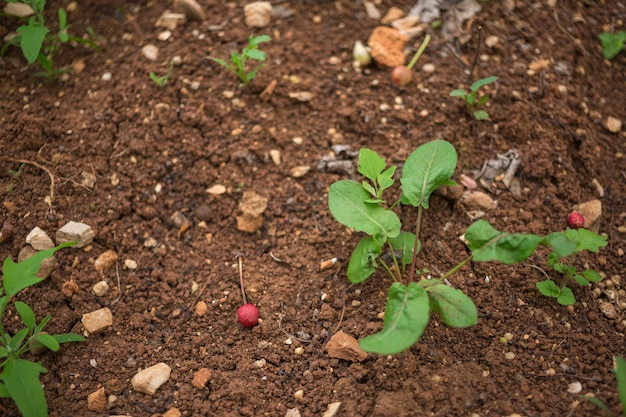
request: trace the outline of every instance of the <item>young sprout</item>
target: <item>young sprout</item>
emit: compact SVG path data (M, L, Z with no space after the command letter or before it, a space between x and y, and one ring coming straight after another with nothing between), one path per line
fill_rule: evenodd
M247 302L246 295L244 290L243 275L242 255L238 255L239 271L240 285L242 296L243 301L243 305L238 308L237 313L238 320L243 327L250 328L255 327L258 323L259 313L257 307L253 304Z
M396 85L402 87L406 86L411 82L412 78L412 73L411 71L426 48L431 38L430 34L426 34L424 40L410 62L408 66L401 65L397 66L393 69L391 74L392 82Z

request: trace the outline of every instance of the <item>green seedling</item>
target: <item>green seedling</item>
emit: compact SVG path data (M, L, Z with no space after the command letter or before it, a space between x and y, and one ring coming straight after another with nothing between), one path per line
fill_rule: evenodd
M598 36L601 42L603 55L605 59L612 60L617 54L623 50L626 44L626 31L620 31L613 34L608 32L604 32L599 35Z
M9 170L8 172L12 179L7 187L7 191L10 193L13 192L14 188L15 188L15 184L20 178L25 164L22 163L19 167L17 171Z
M53 62L62 45L70 41L86 45L95 50L100 49L93 41L70 35L66 12L62 7L57 10L58 23L58 33L52 33L46 25L44 18L44 12L46 0L23 0L22 2L31 7L34 13L27 22L17 29L18 35L10 39L0 50L0 55L4 55L8 47L19 45L25 58L31 64L37 61L45 71L35 73L35 75L47 78L51 80L60 74L70 71L65 68L55 68ZM14 3L19 0L7 0L7 2Z
M157 76L156 73L152 72L149 73L149 76L152 81L160 87L165 87L171 75L173 70L174 64L173 62L170 62L170 64L168 72L163 76Z
M557 232L546 236L552 248L547 260L547 266L562 275L561 285L557 285L553 280L549 279L536 283L538 290L545 296L556 298L560 305L572 305L576 302L573 292L567 285L572 281L582 286L586 286L591 282L599 282L604 278L594 270L588 269L579 272L574 265L577 254L583 251L598 252L600 248L606 246L607 240L605 236L601 236L585 228L573 229L568 229L564 232Z
M0 397L12 398L23 417L46 417L48 413L44 391L39 379L41 374L48 371L38 362L34 362L21 357L32 349L45 347L52 351L58 351L61 343L82 341L86 340L82 336L74 334L63 334L51 335L43 331L51 316L45 316L38 325L33 311L26 303L12 300L21 291L44 280L35 276L44 260L50 257L59 249L74 245L76 242L70 242L45 251L41 251L21 262L15 263L8 257L3 263L3 276L0 292L0 361ZM25 327L12 335L4 329L2 322L10 302L12 304Z
M616 377L617 383L618 397L622 408L621 416L626 417L626 360L620 356L614 358L615 365L613 371ZM603 401L595 397L581 395L580 398L589 402L595 405L613 417L615 415Z
M495 76L490 76L474 82L470 87L469 91L462 89L456 89L450 92L450 97L459 97L463 99L466 105L467 111L477 120L487 120L489 117L488 113L484 110L475 108L483 106L489 101L489 97L486 93L479 97L479 88L494 82L499 78Z
M258 49L259 43L267 42L271 40L270 36L266 35L256 36L250 35L247 47L243 48L241 53L233 51L230 56L230 63L222 59L209 56L208 58L216 62L237 76L244 85L248 85L256 76L258 72L263 66L262 62L266 59L266 53ZM248 60L252 60L260 62L254 68L249 71L246 68L246 64Z

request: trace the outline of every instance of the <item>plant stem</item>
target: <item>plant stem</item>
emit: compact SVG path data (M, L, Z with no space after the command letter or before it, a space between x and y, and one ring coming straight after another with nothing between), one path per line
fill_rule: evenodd
M572 280L572 273L570 272L576 257L577 252L574 252L570 257L567 264L566 271L567 271L564 277L563 283L561 287L562 288L566 287L570 280Z
M401 282L402 274L402 273L399 267L396 254L394 249L390 242L388 242L389 247L391 252L392 258L397 271L398 271L398 275Z
M242 262L243 255L239 254L240 255L237 255L239 266L239 270L240 286L242 295L243 303L243 304L247 304L247 301L244 289L243 278L243 269Z
M447 272L441 277L439 278L443 281L444 280L456 272L461 268L473 258L473 255L469 255L462 261Z
M417 249L418 249L420 232L421 226L422 207L421 203L418 207L418 211L416 223L415 241L412 254L412 258L411 267L409 273L409 282L413 282L414 275L416 267Z
M420 57L423 53L427 46L431 38L430 34L426 34L426 35L422 43L414 56L407 67L409 70L413 70L412 69L417 62Z
M399 282L395 275L393 273L389 266L381 259L380 258L380 263L381 263L388 273L392 278L394 282Z

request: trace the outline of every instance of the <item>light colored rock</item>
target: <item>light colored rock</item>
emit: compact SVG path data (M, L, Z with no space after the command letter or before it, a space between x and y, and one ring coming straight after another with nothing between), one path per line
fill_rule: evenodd
M34 10L28 5L24 3L17 2L17 3L7 3L3 9L3 12L9 15L18 17L23 18L28 17L34 15Z
M95 175L90 172L84 171L81 173L80 184L89 189L94 189L97 179ZM85 65L84 61L78 61L74 66L73 64L73 69L76 73L80 74L84 69Z
M617 311L613 304L605 301L600 303L599 306L600 311L608 318L611 319L615 319L618 315Z
M311 167L307 165L303 165L301 166L297 166L291 169L290 172L292 177L296 178L300 178L304 176L310 171Z
M157 27L163 27L169 30L173 30L180 24L184 24L186 20L186 16L182 13L177 13L165 12L157 19L156 24Z
M169 30L165 30L165 31L160 32L157 37L158 40L163 42L167 41L171 38L172 34L173 33Z
M80 222L70 221L57 231L56 236L56 243L59 244L74 241L78 243L74 246L77 248L82 248L92 243L95 236L95 234L91 227L86 224Z
M485 39L485 43L487 47L492 48L496 46L500 41L499 37L494 35L490 35L492 36L489 36Z
M267 27L271 21L272 9L272 4L267 1L258 1L249 3L244 6L245 22L248 27L263 28Z
M262 216L251 217L246 215L242 215L236 217L237 223L237 229L241 231L249 233L253 233L257 231L263 224L263 220Z
M610 116L605 120L605 121L604 125L607 130L612 133L617 133L621 131L622 127L622 122L620 119Z
M469 192L465 193L462 200L464 204L470 208L478 208L486 210L495 209L497 205L496 201L492 199L489 195L481 191L474 190Z
M106 410L107 400L104 387L102 387L96 391L89 394L87 400L87 408L91 411L98 412L102 412Z
M135 260L131 259L126 259L124 262L125 269L126 268L130 270L136 270L138 266L137 262Z
M205 388L207 384L211 377L211 371L207 368L201 368L195 373L192 381L192 385L197 388L201 389Z
M341 402L334 402L327 405L327 411L321 416L323 417L334 417L337 413L341 405Z
M368 354L360 348L357 340L353 337L341 331L336 332L328 342L325 347L330 357L347 360L353 362L360 362L367 358Z
M206 14L202 6L195 0L174 0L173 7L173 12L183 14L191 21L198 21L203 22L206 18Z
M45 231L38 227L34 227L31 231L26 238L26 243L32 246L37 251L50 249L54 247L54 244L52 240Z
M276 149L273 149L269 151L269 155L275 165L277 165L277 166L281 164L281 154L280 150Z
M102 280L97 283L92 287L92 291L96 296L101 297L105 295L109 292L110 287L106 281Z
M301 417L301 415L298 409L296 408L290 408L292 409L288 409L284 417Z
M376 20L380 20L382 16L381 12L378 9L374 3L375 2L369 1L363 1L363 5L365 9L367 16L371 19Z
M216 184L206 189L206 193L208 194L215 195L220 195L225 193L226 192L226 188L224 185L220 184Z
M404 52L404 48L408 40L408 37L400 33L397 29L384 26L379 26L373 30L368 40L368 44L371 49L371 56L380 64L389 67L394 67L400 65L404 65L406 58Z
M602 212L602 204L600 200L594 199L574 206L573 210L577 211L584 217L585 221L583 227L592 230L597 231L599 228L599 222Z
M195 314L200 317L204 316L206 314L207 310L207 303L201 300L197 302L195 306Z
M404 16L404 11L398 7L392 6L387 12L385 16L381 19L381 23L384 24L388 24Z
M91 334L103 331L110 327L113 323L113 318L112 313L110 309L106 307L87 313L83 314L81 321L87 332Z
M300 102L308 102L312 100L314 96L312 92L306 91L295 91L293 92L289 92L288 95L290 98L296 100Z
M147 44L141 49L142 53L145 57L151 61L155 61L158 59L159 49L158 47L152 44Z
M49 277L54 269L58 266L58 262L55 256L51 256L43 260L40 266L39 270L35 275L36 277L44 279ZM24 260L37 253L37 251L30 246L26 246L18 253L18 262L22 262Z
M182 415L180 411L176 408L174 407L169 409L161 416L164 417L179 417Z
M108 269L113 266L118 258L117 253L113 250L107 250L98 256L98 257L94 262L94 268L101 274Z
M159 387L169 380L171 372L171 367L164 363L159 363L157 364L142 370L135 375L131 380L131 385L135 391L147 394L153 395Z
M253 191L245 191L239 205L239 209L243 215L237 216L237 226L238 230L250 233L253 233L261 227L263 222L262 214L267 207L268 199L260 195Z

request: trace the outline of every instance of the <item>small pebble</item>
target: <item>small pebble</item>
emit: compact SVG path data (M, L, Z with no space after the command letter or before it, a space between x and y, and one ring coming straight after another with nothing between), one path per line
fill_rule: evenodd
M512 352L506 352L505 355L505 359L510 360L516 359L515 358L515 354Z
M108 72L106 72L102 74L101 79L103 81L110 81L112 78L112 73Z
M422 66L422 71L425 73L431 73L435 72L436 68L434 64L428 63L427 63Z
M124 265L127 269L132 270L133 270L137 269L138 265L137 262L131 259L127 259L124 261Z
M303 399L304 395L304 391L303 390L299 390L294 393L294 398L298 400L299 400Z
M304 352L304 348L302 347L297 347L296 349L295 347L294 353L297 355L302 355Z

